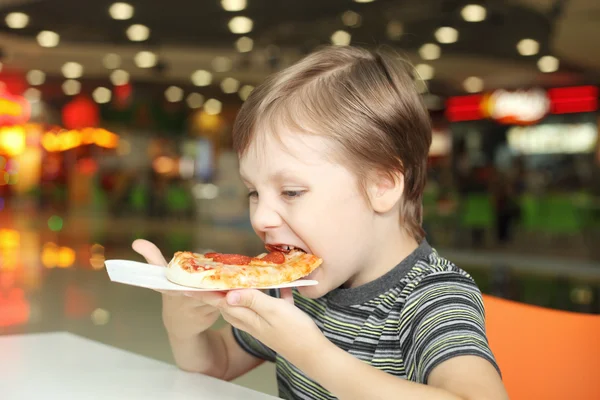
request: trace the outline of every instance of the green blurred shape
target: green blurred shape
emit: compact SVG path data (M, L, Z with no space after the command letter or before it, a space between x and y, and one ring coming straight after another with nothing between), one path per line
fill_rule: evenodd
M54 215L56 216L51 216L48 221L48 226L52 231L57 232L63 229L63 220L61 217Z
M462 222L463 226L473 228L489 228L493 226L494 220L494 212L490 196L486 194L468 194L464 201L462 217Z

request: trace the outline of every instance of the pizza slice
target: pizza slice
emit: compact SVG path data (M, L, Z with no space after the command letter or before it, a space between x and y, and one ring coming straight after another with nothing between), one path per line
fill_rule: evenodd
M179 285L197 288L221 290L244 288L257 288L274 286L295 281L308 275L322 264L322 259L314 255L306 253L302 250L285 246L277 246L267 245L268 252L255 257L235 254L210 253L202 254L190 252L177 252L167 266L166 275L168 280Z

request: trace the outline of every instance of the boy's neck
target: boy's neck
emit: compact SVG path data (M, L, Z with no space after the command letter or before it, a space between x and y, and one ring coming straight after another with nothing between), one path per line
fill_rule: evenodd
M364 266L359 272L348 280L344 285L345 288L354 288L376 280L390 271L417 249L419 244L416 240L403 229L398 229L374 242L373 251L370 258L363 264Z

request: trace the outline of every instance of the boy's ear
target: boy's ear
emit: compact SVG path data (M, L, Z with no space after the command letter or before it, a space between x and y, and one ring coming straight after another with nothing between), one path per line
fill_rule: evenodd
M380 172L374 173L369 181L368 191L369 200L374 211L381 213L386 213L393 209L398 203L402 197L404 188L404 176L402 173L398 172L391 174Z

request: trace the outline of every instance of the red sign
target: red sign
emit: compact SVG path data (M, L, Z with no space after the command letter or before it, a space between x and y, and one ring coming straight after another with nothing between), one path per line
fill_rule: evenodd
M549 114L559 114L593 112L598 109L598 88L594 86L581 86L577 87L554 88L547 91L540 89L535 89L524 91L508 91L500 90L484 95L473 95L453 97L448 100L446 114L447 118L452 122L478 120L489 118L505 124L524 125L532 124L540 120Z
M24 97L13 95L5 91L0 91L0 125L15 125L24 123L28 121L30 117L31 109L29 102Z

